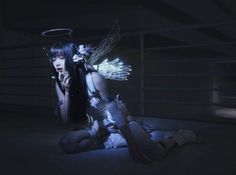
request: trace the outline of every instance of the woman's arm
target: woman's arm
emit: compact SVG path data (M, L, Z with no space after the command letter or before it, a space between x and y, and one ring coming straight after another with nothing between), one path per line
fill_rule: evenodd
M58 98L60 111L62 119L64 123L68 123L69 119L69 114L68 116L69 111L70 101L70 96L68 87L65 87L65 95L62 91L57 82L55 84L56 91ZM66 77L68 80L68 76L67 78L66 76L62 82L66 82Z

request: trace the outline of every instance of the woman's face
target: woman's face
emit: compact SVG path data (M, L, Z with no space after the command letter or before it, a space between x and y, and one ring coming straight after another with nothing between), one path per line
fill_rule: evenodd
M53 64L54 67L56 71L60 74L64 74L66 72L65 67L65 57L63 55L59 55L59 56L52 58Z

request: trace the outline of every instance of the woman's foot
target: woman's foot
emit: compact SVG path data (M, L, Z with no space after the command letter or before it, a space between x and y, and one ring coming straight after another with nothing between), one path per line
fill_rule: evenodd
M172 139L174 141L180 146L184 145L184 144L196 142L196 135L193 131L189 130L180 130L176 131L172 132L172 131L167 133L165 136L165 139Z

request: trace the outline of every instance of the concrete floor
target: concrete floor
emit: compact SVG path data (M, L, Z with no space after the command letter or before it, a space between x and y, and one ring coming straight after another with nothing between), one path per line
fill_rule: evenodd
M160 129L160 132L171 129L192 129L197 133L198 137L197 143L187 145L173 149L163 160L146 165L133 162L129 156L127 148L123 148L107 150L96 150L70 155L64 155L58 144L58 140L66 131L62 127L60 122L53 118L18 117L1 116L0 127L1 146L0 155L1 166L0 171L2 175L48 175L94 175L98 174L105 175L129 175L133 174L138 175L191 175L236 175L236 125L230 124L209 123L178 120L162 119L147 117L137 117L137 120L141 121L146 124L154 127Z

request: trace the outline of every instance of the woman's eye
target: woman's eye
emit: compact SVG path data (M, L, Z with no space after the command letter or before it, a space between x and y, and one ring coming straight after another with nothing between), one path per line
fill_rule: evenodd
M53 56L52 61L56 61L58 59L62 60L65 59L63 56L61 57L54 57Z

